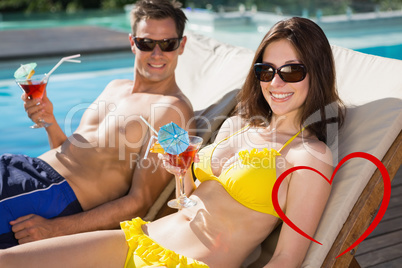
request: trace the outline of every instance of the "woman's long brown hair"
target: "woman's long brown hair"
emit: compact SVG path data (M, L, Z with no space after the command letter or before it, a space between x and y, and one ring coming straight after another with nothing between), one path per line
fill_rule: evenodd
M294 17L289 19L281 21L274 25L266 35L257 50L254 58L253 63L258 63L262 62L262 56L267 46L273 42L283 39L290 41L296 51L300 60L306 67L309 77L309 89L307 98L301 109L299 116L300 122L300 127L304 126L321 141L328 143L328 141L327 124L337 122L340 128L344 119L344 106L338 95L336 87L336 80L334 60L330 44L321 28L311 20L297 17ZM253 66L251 66L248 75L241 91L238 96L239 101L236 111L253 126L261 125L263 123L270 123L272 118L272 111L269 105L263 96L259 80L255 76Z

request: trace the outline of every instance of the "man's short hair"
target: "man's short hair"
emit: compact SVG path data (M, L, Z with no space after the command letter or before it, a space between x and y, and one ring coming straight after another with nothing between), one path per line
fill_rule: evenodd
M135 6L131 12L130 15L132 31L133 36L136 36L136 32L139 21L147 19L154 19L158 20L161 19L172 18L175 22L177 35L181 38L183 34L187 18L181 8L182 4L175 0L140 0L136 2Z

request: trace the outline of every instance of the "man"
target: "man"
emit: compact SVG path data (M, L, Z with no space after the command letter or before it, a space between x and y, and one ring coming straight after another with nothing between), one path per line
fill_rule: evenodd
M184 128L189 129L194 127L187 124L193 116L191 104L176 84L174 72L177 64L178 56L182 54L186 43L186 38L183 34L186 18L178 3L165 0L142 0L137 3L131 14L132 33L129 37L132 50L135 55L134 80L115 80L109 83L101 94L85 112L77 129L68 139L55 120L52 104L45 95L41 102L23 97L28 115L34 122L38 122L39 118L51 123L46 129L52 149L37 158L30 158L19 155L3 155L0 159L1 192L0 203L0 249L45 238L101 229L117 228L120 221L144 215L166 185L171 177L158 163L156 154L149 154L147 162L143 159L151 133L149 127L140 119L141 115L156 129L172 121Z

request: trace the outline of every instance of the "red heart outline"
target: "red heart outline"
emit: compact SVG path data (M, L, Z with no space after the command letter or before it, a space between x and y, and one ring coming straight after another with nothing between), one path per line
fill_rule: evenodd
M276 181L273 188L272 193L272 200L274 208L280 217L287 225L300 234L312 241L322 245L322 244L311 237L304 232L293 223L285 214L282 210L279 204L278 197L278 191L281 184L285 177L296 170L303 169L311 170L322 176L330 185L332 185L333 179L338 170L344 163L350 159L355 158L362 158L370 161L376 165L380 172L382 176L384 184L384 193L380 208L376 216L365 232L349 247L344 251L335 258L337 258L341 256L355 247L359 244L374 230L381 220L385 213L389 203L391 195L391 184L390 177L386 168L381 161L374 156L370 154L362 152L356 152L347 155L340 161L334 170L330 180L324 175L316 169L306 166L299 166L293 167L287 170L280 175Z

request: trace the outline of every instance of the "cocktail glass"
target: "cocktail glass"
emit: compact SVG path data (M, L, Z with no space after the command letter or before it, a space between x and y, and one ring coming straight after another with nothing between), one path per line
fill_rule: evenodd
M194 161L194 157L200 148L202 144L203 140L201 137L189 135L189 145L185 151L177 155L175 155L164 152L164 159L167 163L165 165L166 170L171 173L174 174L176 183L176 194L177 198L169 201L168 206L172 208L179 209L191 207L197 204L197 202L187 197L185 193L183 180L188 169Z
M194 136L189 136L190 143L187 149L183 152L178 155L172 155L167 153L168 157L168 164L175 168L172 169L176 182L176 192L178 196L177 198L169 201L168 204L169 207L179 209L191 207L197 205L196 201L191 199L186 196L184 188L184 183L183 179L187 171L193 162L194 158L201 146L203 141L202 137Z
M45 90L47 86L48 80L48 76L43 75L45 74L41 74L39 75L33 75L32 77L28 78L25 77L16 79L16 82L23 91L28 95L28 99L42 99ZM51 123L49 123L45 122L42 118L39 118L38 123L34 124L31 128L38 128L47 127L51 125Z

